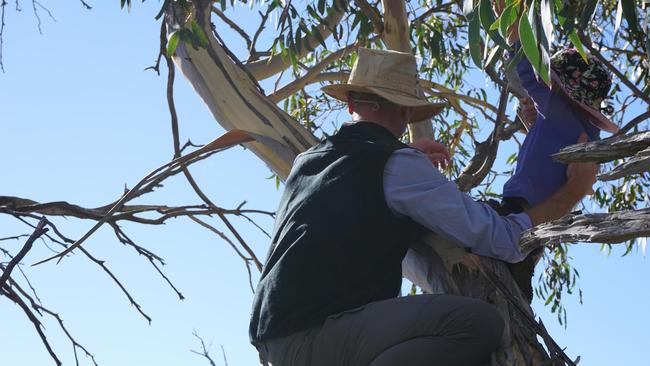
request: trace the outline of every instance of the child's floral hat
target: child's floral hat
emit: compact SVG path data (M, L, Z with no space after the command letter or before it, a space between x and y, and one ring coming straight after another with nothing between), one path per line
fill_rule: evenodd
M573 103L589 114L591 123L600 129L609 132L616 133L619 129L603 112L611 114L612 106L604 106L604 101L608 96L612 83L612 75L600 61L590 56L588 63L584 60L575 48L567 48L558 52L551 57L551 77L555 84L570 98Z

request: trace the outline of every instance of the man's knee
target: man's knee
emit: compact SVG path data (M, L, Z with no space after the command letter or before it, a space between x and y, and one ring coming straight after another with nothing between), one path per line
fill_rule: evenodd
M495 349L500 345L505 325L503 318L496 308L492 305L481 301L473 301L465 306L463 310L465 314L463 317L465 320L464 325L466 336L474 338L488 350L491 351Z

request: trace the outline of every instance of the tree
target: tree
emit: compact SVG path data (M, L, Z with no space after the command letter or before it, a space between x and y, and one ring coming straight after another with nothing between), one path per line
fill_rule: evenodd
M432 124L424 122L410 127L410 138L436 134L453 149L455 161L449 173L465 191L477 187L475 193L486 197L495 196L491 189L497 174L492 169L501 141L512 139L521 128L520 121L509 119L506 113L511 93L502 75L508 65L501 57L507 46L502 44L503 32L511 18L494 19L489 2L442 3L425 2L408 12L404 2L387 0L380 5L359 0L352 4L321 1L314 5L273 2L253 5L262 9L260 28L248 34L227 16L234 11L232 2L186 1L167 0L162 7L161 54L168 66L168 96L174 138L174 161L114 202L93 210L58 202L43 204L15 197L3 197L0 203L3 213L16 216L21 220L36 219L36 215L62 215L86 218L113 226L118 239L149 259L154 266L162 259L134 243L118 226L120 219L153 224L142 217L143 212L161 212L158 222L181 215L200 221L199 215L216 214L227 224L229 215L246 215L260 212L237 209L225 210L218 207L201 191L186 167L232 144L243 143L269 165L281 180L287 173L294 155L315 143L318 135L327 132L322 124L336 107L316 91L315 83L344 80L355 56L354 49L359 46L375 46L416 52L421 59L423 89L429 96L447 99L452 109ZM630 105L647 110L648 98L645 93L647 66L643 33L633 2L621 1L618 10L609 2L535 2L506 2L529 11L523 26L528 22L532 37L521 41L535 46L524 49L543 79L548 69L547 62L551 39L556 36L560 42L568 38L601 57L618 77L616 88L629 97L618 100L616 119L622 121ZM454 256L454 249L441 249L440 244L435 249L447 264L447 291L492 300L510 321L510 337L495 358L496 364L537 364L550 357L560 364L572 364L533 318L528 305L522 300L505 267L496 261L470 256ZM175 74L170 55L221 124L233 132L185 156L178 137L178 122L174 109L172 88ZM129 201L153 190L166 178L180 173L184 175L202 201L200 205L184 207L124 205ZM575 277L570 270L564 236L554 242L538 239L534 245L554 244L547 264L551 274L539 290L561 312L560 294L575 285ZM629 176L609 187L600 187L595 199L603 207L614 210L636 208L645 198L646 176ZM242 35L250 54L247 60L239 60L219 38L220 30L227 25ZM464 82L476 73L468 62L469 58L484 70L494 84L487 90L471 88ZM279 16L279 29L273 32L273 44L257 52L257 43L271 14ZM234 238L233 247L243 248L242 257L247 266L260 267L260 262L232 225L227 225ZM12 286L3 287L3 294L12 301L26 305L33 301L11 277ZM645 229L634 225L622 236L618 227L612 241L626 240L648 234ZM265 94L257 82L274 76L286 86ZM634 136L640 147L617 155L607 152L597 160L618 159L647 147L642 137ZM75 241L57 231L54 239L64 244L73 244L92 259L81 244L87 235ZM472 146L486 120L495 126L485 140ZM630 120L625 130L633 129L648 116L648 111ZM569 238L608 243L607 236ZM536 332L542 335L551 354L547 353L535 339ZM615 69L611 60L625 60L623 72ZM491 90L499 91L498 104L491 104ZM418 246L427 259L431 254L428 246ZM535 232L542 236L550 230L545 225ZM619 216L595 217L598 223ZM619 28L623 14L628 27ZM565 225L567 220L553 224L551 228ZM633 83L627 75L638 75ZM483 39L481 26L489 36ZM630 215L638 219L643 211ZM130 1L123 1L122 6L131 6ZM95 262L108 272L99 259ZM283 100L284 110L277 106ZM587 14L577 19L575 14Z

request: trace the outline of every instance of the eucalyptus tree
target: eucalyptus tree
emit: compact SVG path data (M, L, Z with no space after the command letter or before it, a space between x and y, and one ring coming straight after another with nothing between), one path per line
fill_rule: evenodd
M293 158L336 128L342 108L319 91L320 85L347 80L358 47L384 48L414 53L418 59L421 90L428 98L447 101L449 109L431 120L411 124L404 140L430 136L448 145L454 161L444 173L462 189L482 199L500 196L493 190L498 176L506 174L494 168L500 148L511 141L518 142L525 125L508 108L521 93L504 78L519 58L528 57L541 81L549 83L549 60L554 48L572 44L585 56L589 53L604 63L614 75L612 119L620 125L622 134L646 129L650 103L648 84L650 43L645 5L631 0L504 0L498 15L491 0L446 1L442 0L388 0L244 1L259 20L254 28L237 21L243 9L237 0L165 0L155 18L161 22L160 55L153 69L160 73L162 60L167 65L167 98L172 124L174 160L152 172L114 202L91 210L64 202L40 203L24 198L0 196L0 211L38 228L28 242L52 228L51 240L67 248L50 259L60 259L71 250L80 250L110 275L143 316L148 317L105 265L86 250L82 244L100 225L110 224L119 240L145 255L175 291L172 282L156 267L163 259L132 241L117 225L122 220L150 224L185 215L209 230L217 230L201 220L200 215L217 215L229 228L229 236L219 233L238 252L249 271L262 268L258 258L228 219L229 215L272 214L255 210L219 208L206 196L191 175L188 166L233 145L243 144L267 164L279 182L288 175ZM650 233L646 220L648 153L650 135L639 133L571 147L557 155L563 161L599 161L609 168L592 199L605 213L574 215L536 228L521 239L526 248L548 246L544 261L546 276L540 278L536 291L557 314L560 322L566 322L566 312L562 306L562 295L574 291L578 272L571 265L568 254L570 242L623 243L630 253L639 238ZM405 274L422 289L430 290L430 275L443 279L444 291L483 299L495 304L509 322L502 345L491 360L494 365L574 364L536 318L503 262L471 255L431 235L412 245ZM181 125L174 106L173 89L178 67L227 134L187 154L192 145L181 146L178 131ZM202 202L194 206L136 205L127 203L153 190L166 178L182 173ZM28 304L38 312L57 315L37 304L10 274L20 253L3 268L2 294L25 309L54 360L58 361ZM34 224L40 216L76 216L97 222L85 236L73 241L47 221ZM519 30L522 47L516 52L505 40L513 27ZM162 215L153 222L141 216L152 211ZM131 0L121 0L121 7L131 8ZM507 158L506 165L516 162L516 154ZM80 345L70 336L76 351ZM244 56L234 48L247 50Z

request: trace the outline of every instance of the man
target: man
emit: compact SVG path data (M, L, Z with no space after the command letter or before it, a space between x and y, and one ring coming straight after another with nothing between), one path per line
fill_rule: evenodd
M421 152L398 141L409 121L425 120L441 110L442 105L429 103L419 97L416 64L413 55L399 52L359 49L358 58L347 84L327 86L324 91L335 98L347 101L354 122L342 126L340 131L297 157L287 181L276 219L272 247L257 288L250 327L251 339L266 364L277 366L310 365L481 365L499 344L504 322L493 306L475 299L446 295L423 295L398 298L401 282L401 265L411 238L429 230L477 254L515 262L526 257L518 248L520 233L535 224L559 217L569 211L590 189L595 180L595 164L576 164L569 166L570 181L547 201L521 213L501 217L489 206L474 201L441 175L434 164L445 164L449 156L441 145L425 139L414 144Z

